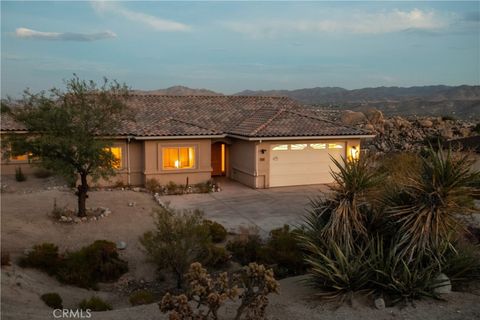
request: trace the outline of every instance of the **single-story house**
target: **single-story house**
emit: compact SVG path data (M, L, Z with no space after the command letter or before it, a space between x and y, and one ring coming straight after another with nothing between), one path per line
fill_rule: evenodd
M114 144L111 150L120 160L118 174L110 180L110 185L119 181L131 185L143 185L149 179L157 179L162 185L172 181L179 184L204 182L215 176L225 176L254 188L260 188L327 183L332 182L330 171L333 165L331 158L359 157L361 139L374 137L366 132L324 119L291 99L282 97L204 96L132 95L127 102L132 111L132 119L123 121L121 127L111 135ZM20 166L27 173L32 170L27 155L2 160L2 174L14 174L15 168ZM25 128L11 119L8 115L3 115L1 133L26 133Z

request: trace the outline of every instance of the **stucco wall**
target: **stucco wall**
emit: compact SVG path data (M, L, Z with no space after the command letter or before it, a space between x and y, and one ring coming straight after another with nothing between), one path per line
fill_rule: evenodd
M194 184L208 181L211 177L211 139L191 139L187 140L144 140L144 172L145 180L154 178L162 184L166 184L171 181L177 184L186 184L187 177L189 184ZM162 147L181 147L195 147L195 168L189 169L162 169Z
M228 155L229 163L228 167L229 171L229 176L230 178L248 186L255 188L256 186L255 158L256 152L255 142L247 141L236 139L232 139L232 143L229 147L229 153Z

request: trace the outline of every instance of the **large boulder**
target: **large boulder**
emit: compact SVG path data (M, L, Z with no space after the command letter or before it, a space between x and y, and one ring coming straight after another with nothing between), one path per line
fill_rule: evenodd
M367 120L366 116L361 112L357 112L349 110L346 110L342 112L341 117L340 119L343 124L348 125L356 125L361 123L365 123Z
M428 119L421 119L423 120L419 120L419 123L421 127L427 128L431 128L433 126L433 122Z
M382 112L379 110L375 108L370 108L364 112L364 114L367 119L372 125L377 126L381 125L383 126L384 121L384 117Z

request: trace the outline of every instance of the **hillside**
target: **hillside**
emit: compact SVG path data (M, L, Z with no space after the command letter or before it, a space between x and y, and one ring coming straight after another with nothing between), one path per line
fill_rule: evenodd
M204 89L195 89L183 86L174 86L164 89L151 90L147 91L143 90L136 90L132 91L136 94L161 95L168 95L185 96L189 95L210 96L218 96L223 94L215 92L210 90Z

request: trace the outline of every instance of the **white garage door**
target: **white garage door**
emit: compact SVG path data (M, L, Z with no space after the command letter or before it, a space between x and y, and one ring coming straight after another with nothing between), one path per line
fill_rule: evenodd
M270 187L329 183L333 182L330 172L331 168L335 168L335 164L331 161L330 156L340 161L346 155L345 148L345 143L339 142L337 143L313 143L291 144L277 144L271 146L270 155Z

